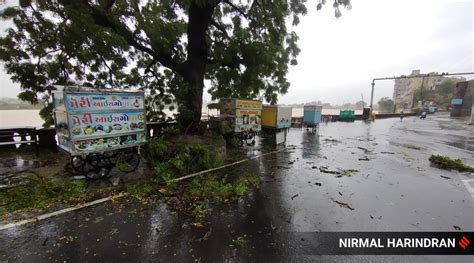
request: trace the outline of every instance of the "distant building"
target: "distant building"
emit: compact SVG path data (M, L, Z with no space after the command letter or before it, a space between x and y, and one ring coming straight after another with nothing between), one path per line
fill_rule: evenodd
M394 86L393 99L397 109L399 111L402 109L411 109L417 107L417 102L414 97L415 90L423 86L422 92L430 92L436 88L436 85L438 85L445 80L450 79L457 81L464 81L466 78L458 77L429 76L425 77L420 77L408 78L396 79ZM420 70L413 70L411 74L406 77L421 75ZM432 72L428 74L439 74L436 72Z

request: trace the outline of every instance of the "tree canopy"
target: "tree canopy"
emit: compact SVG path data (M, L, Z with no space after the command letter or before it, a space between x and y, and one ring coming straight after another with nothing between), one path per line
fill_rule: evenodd
M382 111L389 112L393 112L394 108L394 101L391 99L387 97L384 97L380 99L378 103L379 107L379 110Z
M445 80L441 82L441 84L436 86L435 89L434 100L437 106L441 108L446 108L451 105L451 101L453 96L453 92L456 85L456 81L453 79L445 79Z
M296 26L299 22L299 17L307 13L306 0L269 1L265 0L244 1L222 0L60 0L56 1L38 0L20 0L20 8L6 8L1 15L3 19L13 19L14 27L8 30L5 37L0 38L0 59L4 61L6 70L23 89L18 98L35 103L48 100L56 85L78 85L102 88L138 88L147 91L148 116L150 122L164 117L163 107L175 102L179 110L178 120L186 127L200 122L204 79L210 82L209 91L213 99L228 97L255 98L262 95L269 103L276 103L278 95L288 92L289 83L286 77L288 66L297 64L296 58L300 51L297 45L298 35L293 31L289 31L288 25ZM339 6L350 7L350 0L336 0L333 4L336 17L340 16ZM326 1L321 0L317 6L318 11Z

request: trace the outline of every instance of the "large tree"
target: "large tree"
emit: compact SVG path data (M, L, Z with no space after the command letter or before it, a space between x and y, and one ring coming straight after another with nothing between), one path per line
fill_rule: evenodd
M287 25L298 25L300 15L306 14L305 0L281 0L277 1L259 0L94 0L20 0L20 8L7 8L2 14L2 18L13 19L14 25L0 41L0 59L4 61L6 70L12 76L12 80L21 84L22 91L18 98L35 103L48 100L54 85L80 85L101 88L121 87L130 88L144 88L149 94L149 113L154 116L161 116L164 105L176 102L179 110L178 120L185 127L191 127L200 121L205 78L210 82L210 92L213 98L231 97L254 98L262 94L267 102L276 103L278 93L287 93L289 85L286 76L289 64L296 65L296 57L300 51L297 45L298 37L294 31L289 32ZM336 0L333 4L336 17L340 16L339 5L350 7L350 0ZM321 0L317 6L318 11L326 1Z
M378 103L379 109L380 111L385 112L392 112L394 109L394 101L391 99L387 97L384 97L380 99Z

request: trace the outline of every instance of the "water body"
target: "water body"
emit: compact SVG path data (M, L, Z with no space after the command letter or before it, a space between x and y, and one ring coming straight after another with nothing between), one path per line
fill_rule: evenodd
M39 114L39 110L33 109L27 109L23 110L0 110L0 128L19 127L31 126L34 127L41 127L44 121L40 118Z
M39 127L43 124L43 120L39 117L39 110L34 109L26 110L0 110L0 128L17 127L31 126L35 127ZM211 116L218 116L218 111L205 108L204 107L202 111L204 117ZM292 115L294 117L303 117L303 108L293 108ZM322 114L338 115L340 110L338 109L323 109ZM362 114L362 110L356 110L354 114ZM171 117L176 111L172 112L167 112L167 115Z

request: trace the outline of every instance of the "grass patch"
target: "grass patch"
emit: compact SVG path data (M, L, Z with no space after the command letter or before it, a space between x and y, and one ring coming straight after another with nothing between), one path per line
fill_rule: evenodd
M145 181L137 181L125 184L125 191L131 195L132 196L140 198L148 196L149 194L153 192L156 187L156 184L151 181L147 180Z
M465 164L459 159L451 159L450 157L438 155L432 155L429 159L432 164L438 168L448 170L456 170L462 172L474 172L474 168L470 166Z
M87 192L85 182L76 180L68 179L61 181L49 181L33 178L25 184L0 192L0 205L4 207L8 213L21 210L30 210L37 211L57 203L62 203L73 204L81 202L85 200L87 196Z

